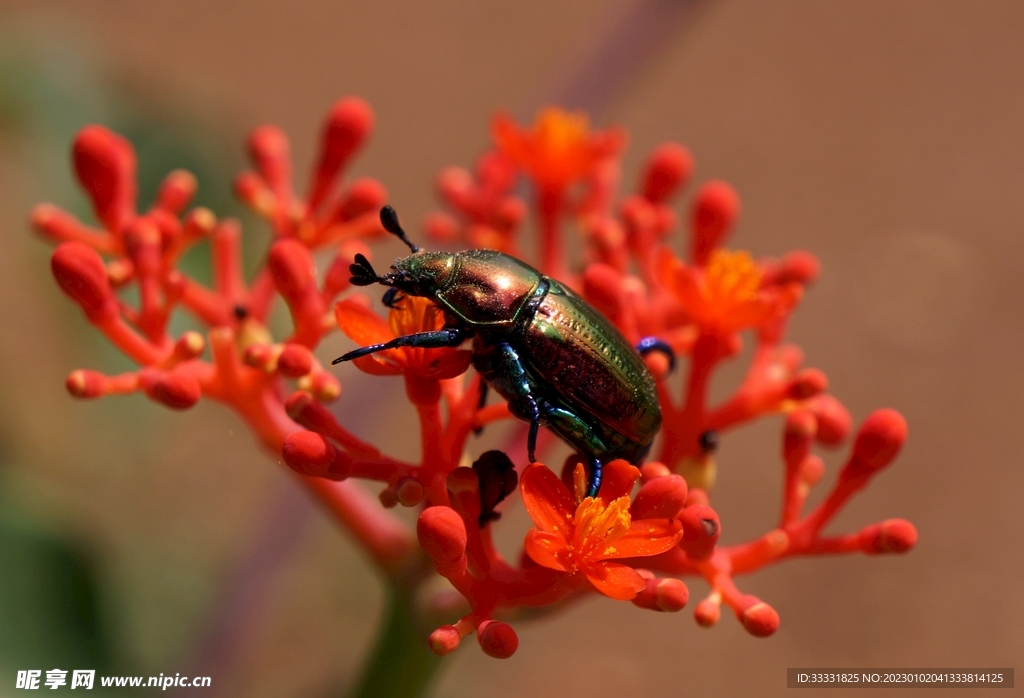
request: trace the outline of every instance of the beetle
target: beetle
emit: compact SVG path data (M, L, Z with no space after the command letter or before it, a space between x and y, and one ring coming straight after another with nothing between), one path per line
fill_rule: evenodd
M544 424L588 461L588 496L595 496L601 484L603 463L620 457L637 465L647 453L662 422L655 381L641 357L649 351L663 351L675 365L671 348L661 340L647 337L635 350L601 313L560 282L505 253L480 249L453 253L422 251L408 239L393 208L385 205L380 215L383 228L401 239L413 254L395 261L387 274L378 275L364 255L357 254L350 268L353 286L389 285L384 303L392 308L403 294L428 298L444 311L446 322L440 330L401 336L390 341L353 350L332 361L336 364L392 348L405 347L437 348L458 346L472 338L472 363L485 382L507 400L512 415L530 424L527 444L530 461L534 463L538 428ZM486 398L486 386L481 386L481 406Z

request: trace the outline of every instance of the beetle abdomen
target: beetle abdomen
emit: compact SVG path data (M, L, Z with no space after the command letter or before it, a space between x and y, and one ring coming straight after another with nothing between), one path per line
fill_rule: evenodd
M622 452L609 455L629 457L629 452L644 453L652 442L661 424L661 416L654 379L639 355L605 318L575 294L551 279L549 292L537 309L523 336L519 339L534 378L557 387L556 391L561 400L581 416L588 415L621 437ZM627 442L631 442L636 448L627 448Z

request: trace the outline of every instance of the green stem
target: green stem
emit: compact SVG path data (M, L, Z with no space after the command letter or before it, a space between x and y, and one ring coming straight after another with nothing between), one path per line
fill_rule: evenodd
M361 675L350 694L350 698L412 698L424 695L432 679L444 663L444 659L430 651L425 633L416 621L412 600L412 589L400 584L389 585L384 622L370 654L367 658Z

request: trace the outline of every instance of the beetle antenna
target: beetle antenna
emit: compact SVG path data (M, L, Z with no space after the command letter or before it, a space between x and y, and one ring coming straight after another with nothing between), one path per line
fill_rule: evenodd
M390 233L398 237L405 244L410 248L413 253L417 253L420 248L411 241L400 225L396 211L389 205L385 205L380 212L380 218L382 226Z
M355 286L368 286L376 283L380 283L385 280L377 274L371 264L366 257L359 253L355 255L354 261L349 268L352 275L350 281Z

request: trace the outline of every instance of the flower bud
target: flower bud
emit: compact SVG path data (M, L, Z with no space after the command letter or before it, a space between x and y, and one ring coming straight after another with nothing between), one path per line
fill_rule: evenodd
M334 220L342 222L351 220L366 213L379 211L387 199L387 192L383 185L375 179L364 177L354 181L349 187L334 213Z
M684 536L679 545L691 559L698 560L703 559L711 554L719 538L721 530L719 518L716 512L708 506L696 505L687 507L680 513L679 518L682 523Z
M704 183L697 192L691 215L692 238L691 243L691 259L695 265L702 266L706 264L712 250L723 245L739 215L740 203L738 195L730 185L722 181L715 180Z
M709 497L705 489L694 487L690 487L687 497L686 503L686 507L697 506L709 506Z
M688 588L681 580L670 578L665 579L649 578L646 581L646 587L632 601L634 605L651 610L665 612L677 612L686 606L689 596Z
M654 519L677 518L681 510L685 507L688 490L685 479L681 475L671 474L666 476L653 479L643 484L633 502L630 511L633 517L641 519Z
M308 199L309 207L315 210L329 193L339 172L366 140L374 125L374 115L369 105L363 100L357 97L346 97L337 101L331 109L323 126L319 158L313 178L313 188Z
M89 125L80 130L74 141L72 158L77 177L92 201L97 218L111 231L118 232L134 212L136 191L135 170L135 151L127 140L99 125Z
M821 394L809 401L808 406L814 414L818 422L817 438L819 442L828 445L834 445L843 441L849 433L852 427L852 417L849 412L834 396L827 394Z
M272 125L263 125L253 130L250 135L248 145L250 155L258 170L272 190L287 186L291 178L291 164L289 143L287 137L281 129Z
M662 203L675 194L688 180L692 174L694 162L691 153L684 146L674 143L666 143L657 147L650 155L643 169L642 195L653 203Z
M450 572L464 567L467 542L467 533L463 519L454 509L444 506L433 506L426 509L421 513L417 522L417 535L421 546L436 564L439 573Z
M776 282L782 284L795 282L806 285L815 281L820 274L821 264L817 257L811 253L803 250L796 250L785 255L780 262Z
M778 629L780 621L778 614L770 605L752 596L746 596L740 609L737 609L737 615L746 630L751 634L757 637L767 637L775 633Z
M455 209L464 210L468 207L475 193L476 186L472 176L466 169L458 167L447 167L439 173L436 183L439 196Z
M106 394L106 388L107 378L103 374L93 370L81 369L72 372L66 379L66 388L72 396L82 399L90 399L100 397Z
M175 343L172 355L176 363L191 360L201 356L205 348L205 339L200 333L193 331L186 331Z
M176 370L156 375L155 380L149 377L143 378L142 383L145 391L151 399L173 409L181 410L190 408L198 402L201 396L201 387L197 378L190 373L183 371Z
M816 419L811 411L804 409L798 409L788 415L785 423L783 439L783 455L786 461L801 460L808 454L817 429Z
M482 622L477 630L478 640L483 651L490 656L502 659L511 657L517 650L519 641L514 629L506 623L492 620Z
M274 243L269 252L267 265L276 289L285 299L289 307L295 327L293 341L309 346L315 346L322 333L321 322L324 310L322 297L316 285L316 270L313 258L308 248L295 238L281 238Z
M290 342L285 344L278 358L277 365L278 371L283 375L289 378L299 378L306 375L311 371L313 363L313 357L308 348L302 345Z
M431 212L424 221L423 227L428 237L435 242L444 243L452 242L458 237L459 231L459 223L452 215L442 212Z
M828 380L826 375L821 370L811 368L804 370L797 374L787 387L786 393L788 398L795 400L802 400L810 398L822 393L828 388Z
M179 213L188 205L197 190L197 182L195 176L188 171L179 169L173 171L166 176L159 188L156 199L158 207L175 214Z
M694 612L695 620L701 627L710 628L717 624L721 615L721 611L720 604L709 598L705 598L699 602Z
M851 458L844 468L843 475L851 477L863 474L873 474L889 465L899 452L907 436L907 423L899 412L891 409L880 409L872 413L862 424L855 441Z
M285 439L282 450L282 454L285 461L293 470L307 476L319 476L325 473L334 460L337 452L333 445L321 435L310 431L299 431L288 435Z
M864 528L859 534L860 549L869 554L896 553L906 553L916 545L918 538L918 532L913 524L903 519L891 519Z
M672 474L670 469L664 464L660 462L655 461L647 463L640 467L640 472L641 482L644 484L657 478L665 477Z
M107 276L106 268L99 254L86 244L79 242L65 242L57 247L51 259L52 272L61 288L69 297L81 306L86 315L91 322L98 324L111 320L118 316L119 310Z
M429 638L429 645L431 650L436 654L442 656L446 655L457 649L460 643L461 639L460 633L456 627L452 625L444 625L432 632Z
M277 205L277 198L260 175L254 172L247 171L239 174L234 181L234 187L235 195L244 203L260 215L266 217L273 215Z

